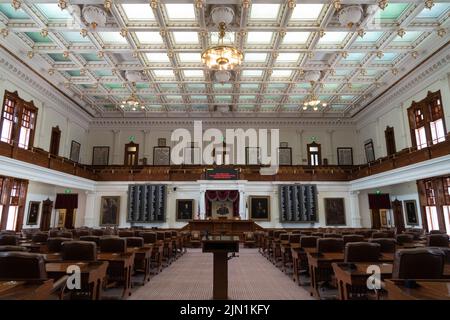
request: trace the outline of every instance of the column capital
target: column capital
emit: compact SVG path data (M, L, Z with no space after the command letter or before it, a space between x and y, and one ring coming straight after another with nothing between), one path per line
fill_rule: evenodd
M121 132L121 130L119 129L114 129L111 131L115 134L117 134Z
M302 129L298 129L297 128L296 133L300 135L303 134L304 130Z
M328 129L325 131L329 134L332 134L336 131L333 129Z
M152 131L149 129L144 129L141 131L145 134L148 134Z

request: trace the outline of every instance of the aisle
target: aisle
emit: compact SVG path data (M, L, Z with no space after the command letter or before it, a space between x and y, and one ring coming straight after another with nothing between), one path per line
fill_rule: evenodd
M229 295L231 299L243 299L262 300L266 299L279 300L311 299L309 292L295 283L267 260L255 249L246 249L240 248L239 257L229 260ZM212 298L212 273L213 263L212 254L203 254L200 249L188 249L187 253L173 263L161 273L152 278L148 284L137 289L130 298L152 300L165 299L170 300L174 299L179 300L193 299L197 300L208 299Z

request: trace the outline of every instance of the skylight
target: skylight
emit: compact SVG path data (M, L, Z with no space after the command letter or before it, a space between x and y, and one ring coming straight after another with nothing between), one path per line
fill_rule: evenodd
M250 19L271 20L275 20L277 19L280 6L279 4L255 4L257 3L253 4L251 8Z
M90 41L88 37L85 38L81 36L82 35L78 32L61 32L62 37L68 42L77 42L79 43L84 42L88 42Z
M172 32L175 43L180 44L198 44L198 36L197 32Z
M276 77L287 78L291 76L292 72L292 70L274 70L273 69L271 77Z
M331 44L342 43L342 42L346 37L349 34L346 32L326 32L324 36L321 38L320 39L318 43L321 44Z
M265 62L267 58L267 53L246 53L244 57L244 61L247 62Z
M58 6L57 4L53 4L50 3L46 4L36 4L36 7L45 15L47 19L52 20L71 20L73 19L71 15L68 10L61 10Z
M127 39L122 36L121 36L119 32L98 32L99 36L102 38L103 42L108 43L114 43L127 44Z
M273 33L274 32L248 32L248 36L247 41L248 44L270 44L272 39Z
M122 4L122 7L128 19L128 20L132 21L137 20L155 20L155 18L152 10L149 6L148 4Z
M163 69L165 70L159 69L155 70L153 70L153 72L155 75L155 76L160 78L163 77L174 77L174 75L173 70L171 70Z
M300 53L279 53L279 54L276 60L277 63L284 62L294 62L298 60L300 56Z
M284 37L283 40L283 44L306 44L307 41L310 35L310 32L287 32Z
M149 44L162 44L163 42L163 40L159 32L136 32L135 34L137 38L140 43Z
M197 53L180 53L178 54L180 62L185 63L189 62L193 62L200 63L201 61L201 53L199 52L195 52Z
M262 76L263 72L262 70L245 70L242 72L242 76L245 77L258 77Z
M302 4L298 3L294 9L291 18L291 20L317 20L322 10L323 6L323 4Z
M203 77L204 75L203 71L201 70L184 70L183 72L185 77Z
M173 3L175 4L165 4L167 16L168 16L169 20L195 20L195 13L193 4L192 4Z
M146 55L147 59L151 62L170 62L169 58L167 54L167 53L156 52L152 52L150 53L146 53Z

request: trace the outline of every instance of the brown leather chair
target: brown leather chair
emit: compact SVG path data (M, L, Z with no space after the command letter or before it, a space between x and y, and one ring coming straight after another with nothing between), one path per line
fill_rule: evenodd
M134 231L130 230L119 230L118 233L119 237L125 237L123 238L133 237L135 236Z
M414 239L412 235L408 234L399 234L395 236L396 241L398 245L402 245L408 243L412 243Z
M37 232L39 233L35 233L32 238L32 242L37 243L46 243L48 239L48 233Z
M317 240L317 251L322 253L325 252L342 252L344 248L344 243L343 239L339 238L322 238Z
M378 238L374 239L369 239L369 242L372 243L378 243L380 246L380 252L385 253L394 253L396 249L396 240L391 238Z
M95 236L91 235L89 236L80 236L79 239L81 241L88 241L95 242L98 246L100 242L100 236Z
M326 233L322 236L325 238L342 238L342 235L341 234L333 233Z
M72 239L71 238L57 237L50 237L49 239L48 237L47 244L48 252L51 253L56 253L61 252L61 244L65 241L72 241Z
M64 232L60 232L59 237L67 238L72 239L73 239L73 233L70 231L62 231Z
M319 237L323 237L325 235L323 233L319 232L313 232L312 231L311 236Z
M7 245L1 245L0 248L0 252L26 252L29 250L26 248L21 246Z
M158 231L156 232L157 240L163 240L161 241L165 240L165 232L161 231Z
M383 232L373 232L371 236L372 239L383 238L390 238L388 234L389 233Z
M300 244L301 248L312 248L317 247L317 240L320 239L319 237L315 236L301 236L300 239Z
M92 235L95 236L101 236L105 235L105 231L102 229L93 229L91 232Z
M348 243L357 242L364 242L364 236L362 235L352 234L348 234L350 235L344 235L343 238L344 244Z
M47 277L43 255L25 252L0 252L0 279L11 280L25 280L30 279L37 280L43 280L47 279Z
M293 234L290 234L289 237L289 243L298 243L296 244L300 243L301 234L297 233Z
M379 261L380 253L380 247L381 247L378 243L360 242L353 242L345 244L344 257L344 262L375 262Z
M87 236L91 235L91 231L87 229L77 229L76 231L77 237Z
M444 267L446 257L444 251L438 248L416 248L412 249L405 249L397 250L394 260L392 278L395 279L437 279L442 278Z
M284 233L279 235L279 239L282 241L288 241L289 239L289 235L288 233Z
M126 253L127 251L127 244L126 239L113 236L105 236L100 239L100 245L99 243L100 250L101 252L116 253Z
M447 234L429 234L431 235L427 235L427 246L430 247L444 247L448 248L449 244L449 238Z
M432 230L428 232L430 233L428 234L445 234L445 232L444 231L436 230Z
M6 245L17 246L19 242L18 238L16 235L8 234L1 234L0 237L0 245Z
M135 248L139 247L139 248L144 246L144 239L141 237L126 237L126 243L127 247L135 247Z
M140 238L141 236L144 240L144 243L150 243L148 244L155 243L157 239L157 236L155 232L140 232Z
M67 241L62 243L61 247L61 255L63 260L84 261L97 261L97 243L90 241Z
M60 230L56 229L51 229L53 230L49 230L48 233L48 237L54 238L55 237L59 237L60 235Z

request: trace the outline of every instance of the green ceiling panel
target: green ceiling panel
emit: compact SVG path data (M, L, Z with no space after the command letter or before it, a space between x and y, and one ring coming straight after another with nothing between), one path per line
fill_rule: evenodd
M80 71L78 70L68 70L70 71L66 71L69 75L73 77L77 77L81 76Z
M382 20L383 19L395 20L399 18L405 10L408 7L409 3L389 3L387 7L383 10L379 10L379 16Z
M81 56L88 62L94 62L103 61L103 58L98 57L95 53L82 53Z
M50 53L48 54L50 58L56 62L66 62L70 61L69 59L64 57L63 54L57 53Z
M33 42L38 43L50 43L52 42L49 36L45 37L41 37L43 36L39 33L41 32L25 32L25 33Z
M417 16L417 18L423 18L434 19L438 18L442 15L449 11L450 11L450 3L435 3L431 10L426 8L423 9Z
M62 37L68 42L73 43L81 43L90 42L89 38L87 37L82 37L80 33L78 32L61 32Z
M45 15L48 20L71 20L73 19L71 15L68 10L61 10L58 6L57 4L52 4L48 3L50 4L37 4L35 5L39 11Z
M12 7L11 3L3 3L1 4L0 5L0 12L1 12L9 19L29 19L29 17L25 12L23 9L16 10Z

